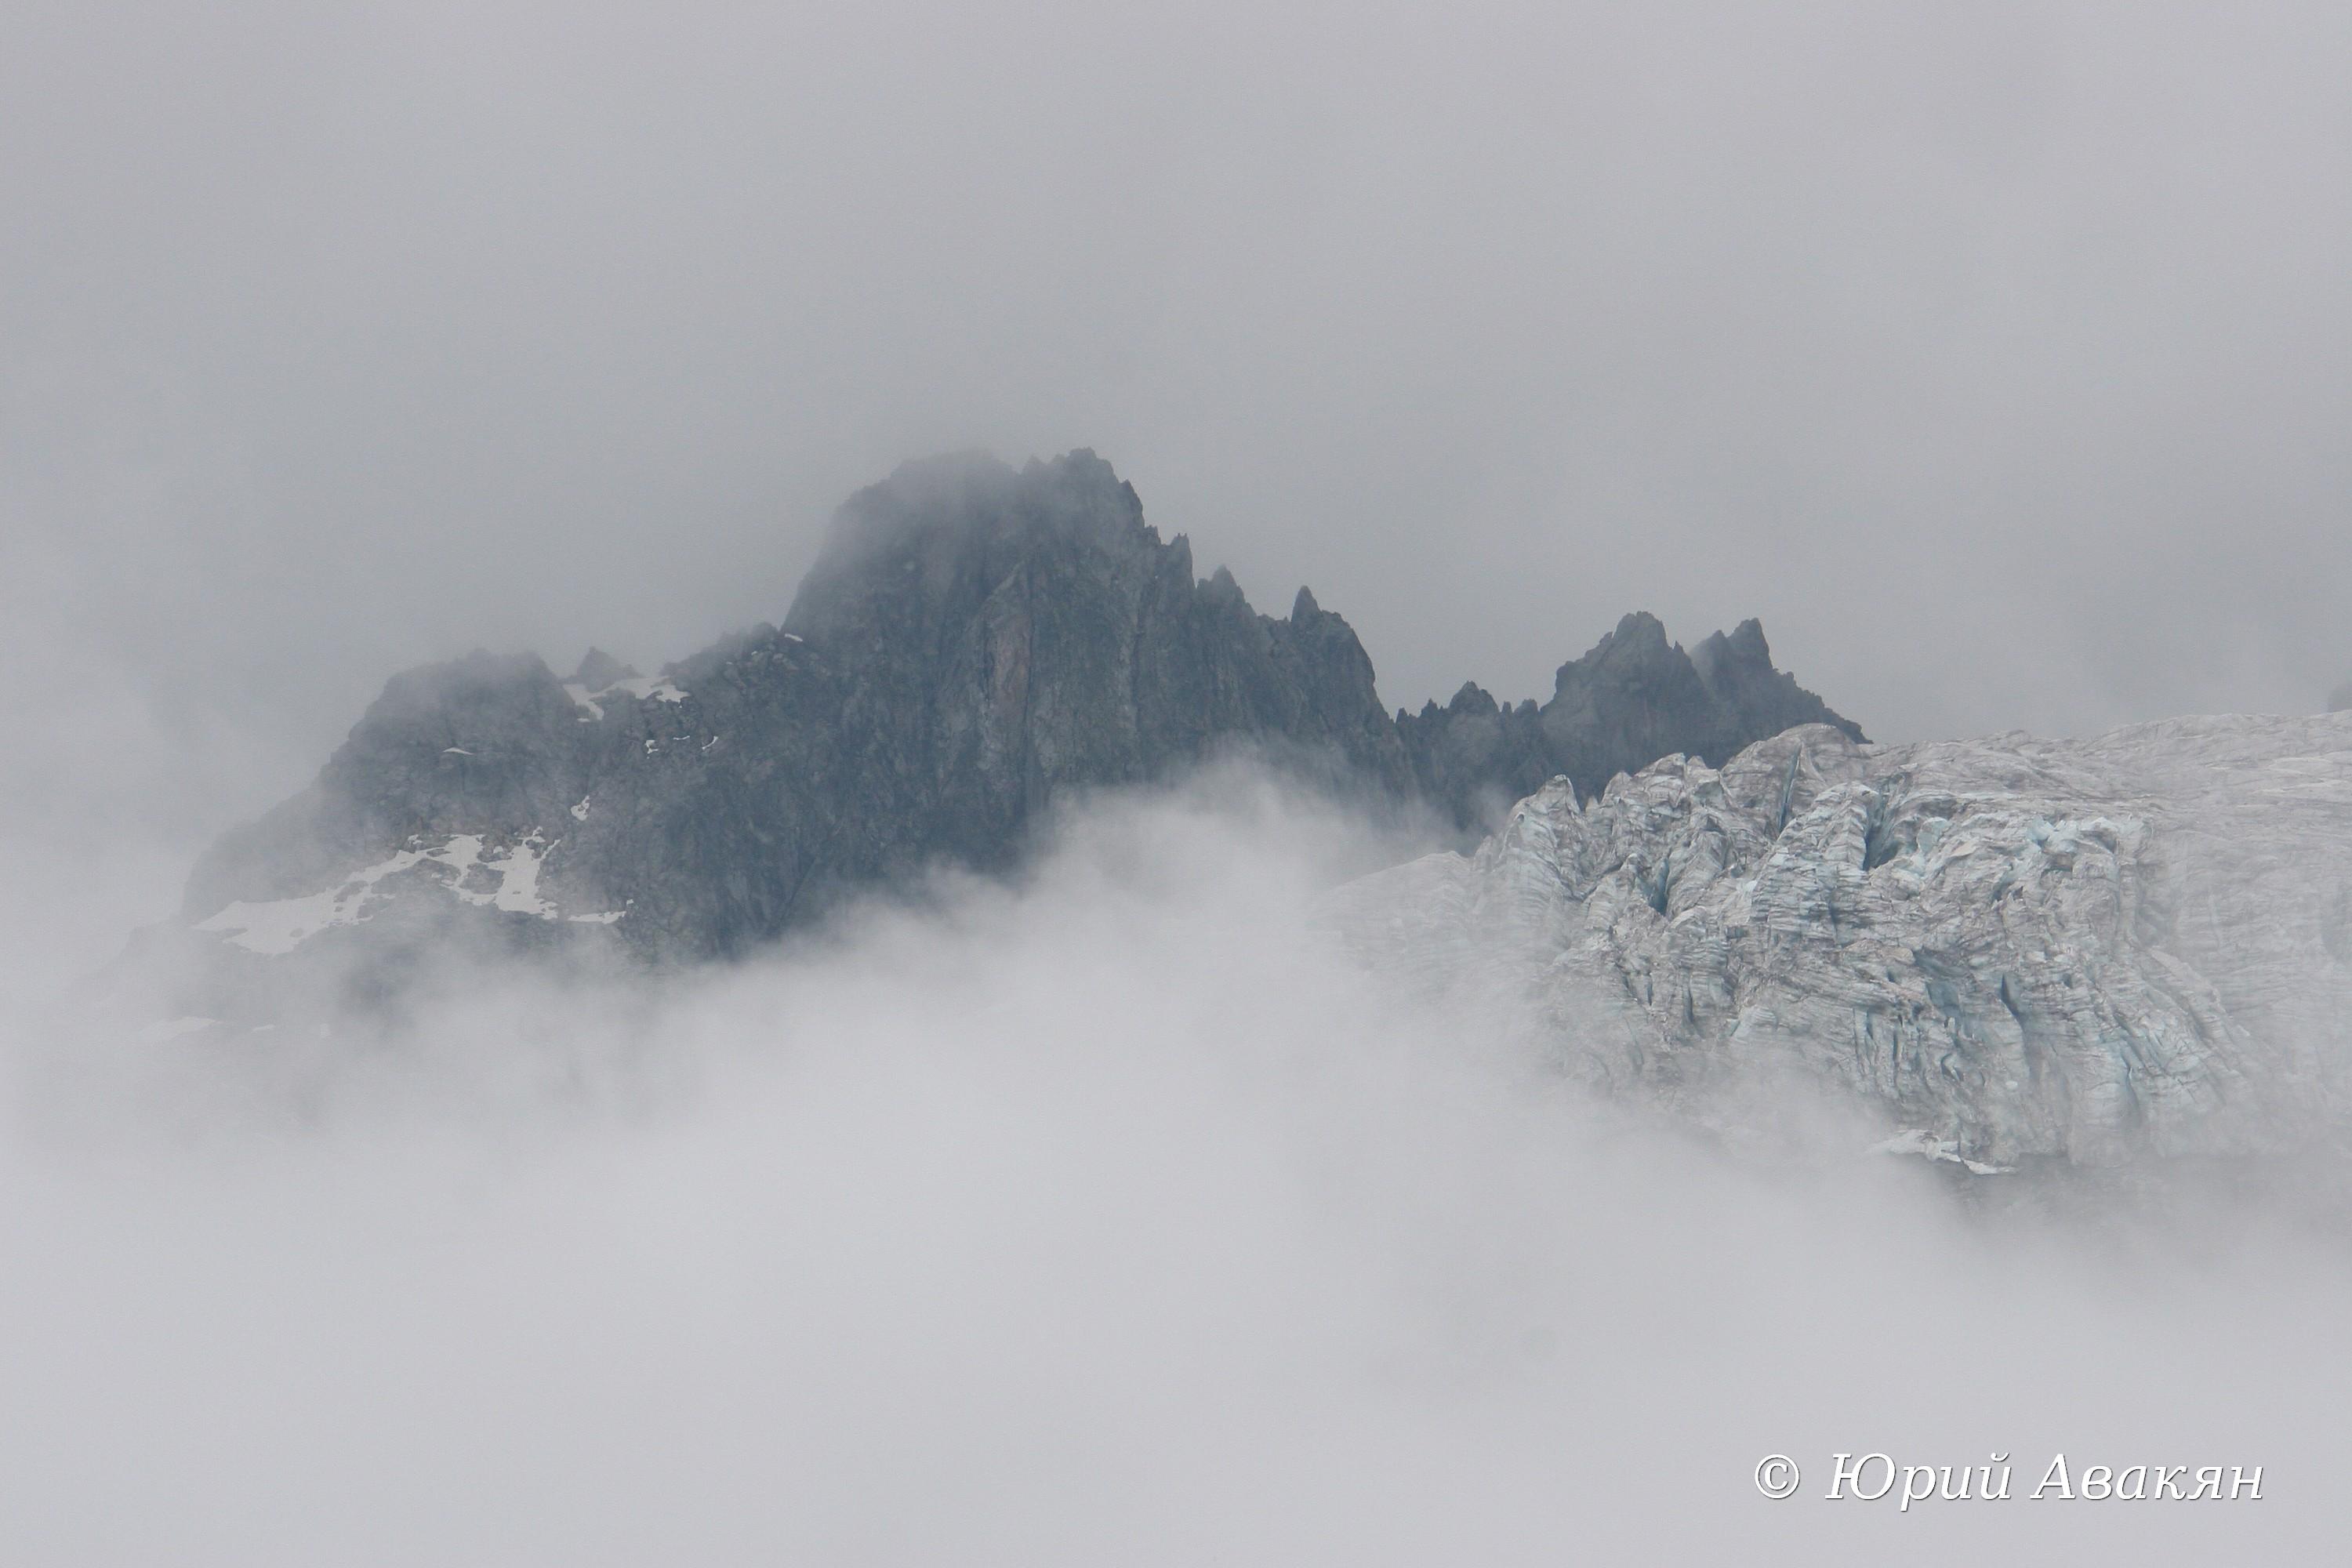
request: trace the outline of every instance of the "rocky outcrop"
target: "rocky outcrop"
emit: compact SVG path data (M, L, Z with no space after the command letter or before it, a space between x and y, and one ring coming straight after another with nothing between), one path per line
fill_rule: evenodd
M1347 623L1301 590L1286 620L1258 616L1223 568L1200 582L1184 536L1164 542L1144 521L1135 491L1089 452L1014 474L989 458L949 459L911 467L844 507L827 547L795 599L783 633L823 653L841 702L826 803L831 832L850 847L826 872L859 882L890 875L934 855L981 867L1000 866L1016 850L1024 826L1065 789L1155 779L1232 740L1282 749L1297 765L1395 797L1410 787L1404 753L1375 693L1372 664Z
M1890 1147L1987 1174L2037 1162L2109 1167L2141 1155L2233 1155L2273 1152L2339 1133L2352 1100L2352 714L2318 718L2207 718L2138 726L2082 742L2023 738L1871 748L1828 725L1798 729L1744 750L1719 768L1678 755L1612 782L1597 799L1558 779L1523 801L1474 856L1435 855L1350 885L1333 900L1333 917L1352 945L1387 974L1526 995L1576 1071L1607 1090L1656 1100L1730 1131L1754 1131L1787 1085L1832 1089L1877 1119Z
M1461 827L1492 827L1514 803L1555 777L1565 776L1584 795L1597 794L1618 773L1633 771L1662 756L1679 752L1719 766L1741 747L1801 724L1829 724L1859 742L1863 731L1773 666L1760 624L1751 618L1730 634L1714 633L1691 654L1671 642L1654 616L1629 614L1585 656L1559 668L1552 698L1539 707L1530 700L1507 709L1475 684L1465 684L1444 708L1428 703L1417 716L1400 711L1396 721L1422 794Z
M535 658L480 655L396 677L308 791L219 843L191 877L184 913L191 927L243 953L277 956L302 946L386 942L400 901L482 925L485 941L540 943L592 936L643 952L700 958L736 952L811 917L842 894L946 862L985 868L1007 865L1039 813L1067 789L1146 781L1228 745L1255 745L1336 785L1402 800L1412 787L1403 748L1375 692L1371 663L1347 624L1302 592L1285 620L1258 616L1223 570L1198 581L1186 539L1160 540L1129 487L1090 452L1017 470L982 456L914 463L849 501L781 627L763 626L646 678L594 651L567 682Z
M1752 1130L1785 1084L1830 1089L1877 1119L1885 1144L1973 1172L2255 1151L2342 1130L2352 996L2352 717L2179 720L2080 742L1995 739L1879 748L1777 668L1754 621L1685 651L1640 614L1559 672L1550 700L1506 708L1475 685L1416 715L1386 713L1355 633L1303 589L1283 619L1256 614L1226 572L1198 578L1186 539L1162 540L1107 463L1080 451L1017 470L980 456L914 463L849 501L781 626L759 626L648 677L594 651L565 679L535 658L479 655L395 677L307 791L217 844L191 876L183 919L142 943L173 959L170 1024L282 1016L286 995L390 999L427 956L529 952L560 962L726 957L794 929L848 896L940 865L1008 867L1038 821L1076 790L1157 780L1226 748L1245 747L1364 800L1499 827L1473 855L1433 855L1353 885L1334 898L1334 922L1382 975L1527 998L1581 1075L1730 1131Z
M1156 780L1225 749L1246 748L1335 792L1410 814L1427 802L1458 823L1561 772L1588 782L1676 749L1711 754L1784 719L1836 717L1775 670L1753 622L1686 657L1649 616L1635 616L1561 674L1552 702L1502 714L1474 687L1444 711L1391 720L1376 693L1372 664L1349 625L1302 588L1285 618L1258 615L1223 568L1200 579L1184 536L1163 541L1108 464L1082 450L1017 470L977 454L910 464L846 503L781 626L761 626L648 677L593 650L566 680L533 657L475 656L394 678L309 790L217 844L191 876L182 923L210 989L310 968L381 990L453 931L466 951L614 952L652 958L722 958L808 922L849 893L902 882L935 863L991 870L1013 863L1040 816L1076 790ZM214 994L188 1011L257 1009Z

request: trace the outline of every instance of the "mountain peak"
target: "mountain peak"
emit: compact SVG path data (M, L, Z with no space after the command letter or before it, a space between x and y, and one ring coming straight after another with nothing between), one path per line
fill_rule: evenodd
M571 684L579 686L593 693L602 691L624 680L636 679L639 672L599 647L591 647L570 679Z
M1556 775L1567 775L1583 799L1599 795L1613 777L1679 751L1717 766L1745 746L1800 724L1828 723L1858 742L1863 731L1773 666L1759 621L1745 620L1731 634L1713 633L1691 654L1672 642L1657 616L1637 610L1625 616L1584 655L1559 667L1552 699L1539 707L1499 708L1474 686L1465 686L1446 708L1399 719L1421 790L1466 829L1477 827Z
M911 461L847 500L782 625L734 635L648 679L594 648L565 684L535 657L481 654L395 677L307 792L215 847L190 882L187 922L245 952L261 930L284 952L391 954L421 926L392 910L439 911L490 938L541 948L590 939L644 954L729 954L807 922L841 898L942 862L986 869L1012 863L1039 816L1067 791L1159 780L1227 749L1245 746L1362 798L1427 802L1465 826L1565 773L1589 795L1619 772L1676 750L1710 757L1795 722L1848 724L1775 669L1754 622L1701 644L1702 671L1647 612L1627 616L1583 658L1562 667L1552 702L1506 707L1471 682L1444 708L1391 717L1380 701L1371 661L1349 625L1301 586L1283 620L1257 613L1224 567L1197 581L1186 537L1161 542L1131 487L1090 449L1013 468L982 451Z
M854 495L837 510L822 551L786 616L786 627L813 640L830 641L836 621L857 618L876 598L902 598L910 591L938 603L985 577L990 587L1040 553L1073 550L1135 568L1165 548L1145 522L1135 492L1096 453L1081 448L1049 460L1033 459L1018 471L985 451L955 452L902 464L889 478Z

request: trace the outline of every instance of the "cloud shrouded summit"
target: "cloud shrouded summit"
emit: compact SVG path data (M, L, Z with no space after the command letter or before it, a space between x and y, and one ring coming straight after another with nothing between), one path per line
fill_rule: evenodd
M0 868L42 910L11 936L93 963L123 924L162 913L203 844L302 785L392 671L485 647L544 649L562 669L593 643L646 670L779 612L841 498L908 455L980 446L1017 456L1091 445L1273 610L1307 581L1375 652L1387 700L1414 710L1474 679L1503 701L1546 694L1559 662L1638 606L1689 637L1759 616L1780 659L1880 739L2093 731L2181 712L2308 711L2352 666L2340 606L2352 593L2352 310L2341 284L2352 191L2352 20L2301 0L2234 6L1738 5L1470 5L1444 29L1408 8L1020 6L976 13L922 0L774 9L507 0L464 7L70 5L37 1L0 59L0 198L10 214L0 315L0 728L43 739L0 766L33 831Z
M754 627L648 678L593 652L567 682L535 657L481 654L395 677L310 789L217 844L191 878L183 915L234 993L267 961L401 950L457 920L492 945L616 944L643 955L726 956L777 936L866 888L908 881L938 863L993 871L1012 865L1042 814L1076 791L1162 780L1225 752L1246 749L1380 809L1468 828L1557 773L1589 789L1670 751L1716 761L1795 721L1845 722L1776 670L1754 622L1685 654L1649 616L1633 616L1590 654L1562 668L1551 701L1502 711L1476 689L1416 718L1384 711L1369 657L1347 622L1301 589L1286 618L1258 615L1223 568L1198 578L1187 539L1161 540L1133 490L1091 451L1020 468L969 453L909 464L850 500L781 626ZM206 1014L246 1005L215 997L189 1006Z

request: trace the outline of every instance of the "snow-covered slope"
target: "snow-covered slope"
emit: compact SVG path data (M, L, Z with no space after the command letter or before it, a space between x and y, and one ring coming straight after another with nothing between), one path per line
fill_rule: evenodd
M1425 984L1525 989L1577 1069L1610 1089L1646 1092L1701 1119L1733 1127L1790 1080L1846 1091L1879 1119L1895 1152L1926 1152L1986 1172L2042 1158L2112 1166L2141 1154L2236 1154L2281 1150L2332 1137L2344 1120L2352 1037L2352 713L2305 718L2202 717L2141 725L2085 741L1997 739L1872 747L1814 725L1750 746L1719 770L1672 756L1580 803L1564 778L1526 799L1473 857L1437 854L1349 885L1333 900L1339 929L1363 955Z

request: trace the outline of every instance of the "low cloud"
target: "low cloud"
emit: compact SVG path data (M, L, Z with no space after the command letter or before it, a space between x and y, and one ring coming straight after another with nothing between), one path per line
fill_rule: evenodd
M0 1166L0 1463L10 1479L0 1536L13 1563L1262 1562L1814 1561L1835 1555L2312 1558L2335 1539L2348 1377L2331 1351L2352 1262L2341 1241L2257 1210L2142 1227L1975 1214L1925 1164L1843 1154L1764 1172L1573 1089L1507 1005L1412 998L1369 983L1316 922L1317 899L1381 847L1328 808L1230 771L1175 791L1097 801L1018 885L954 881L744 966L582 989L510 973L452 983L393 1036L106 1043L14 1022ZM2024 1498L2058 1451L2074 1465L2263 1465L2262 1502L2073 1505ZM1832 1453L1964 1467L2009 1457L2010 1502L1825 1502ZM1806 1468L1796 1499L1759 1497L1752 1468L1776 1451Z

